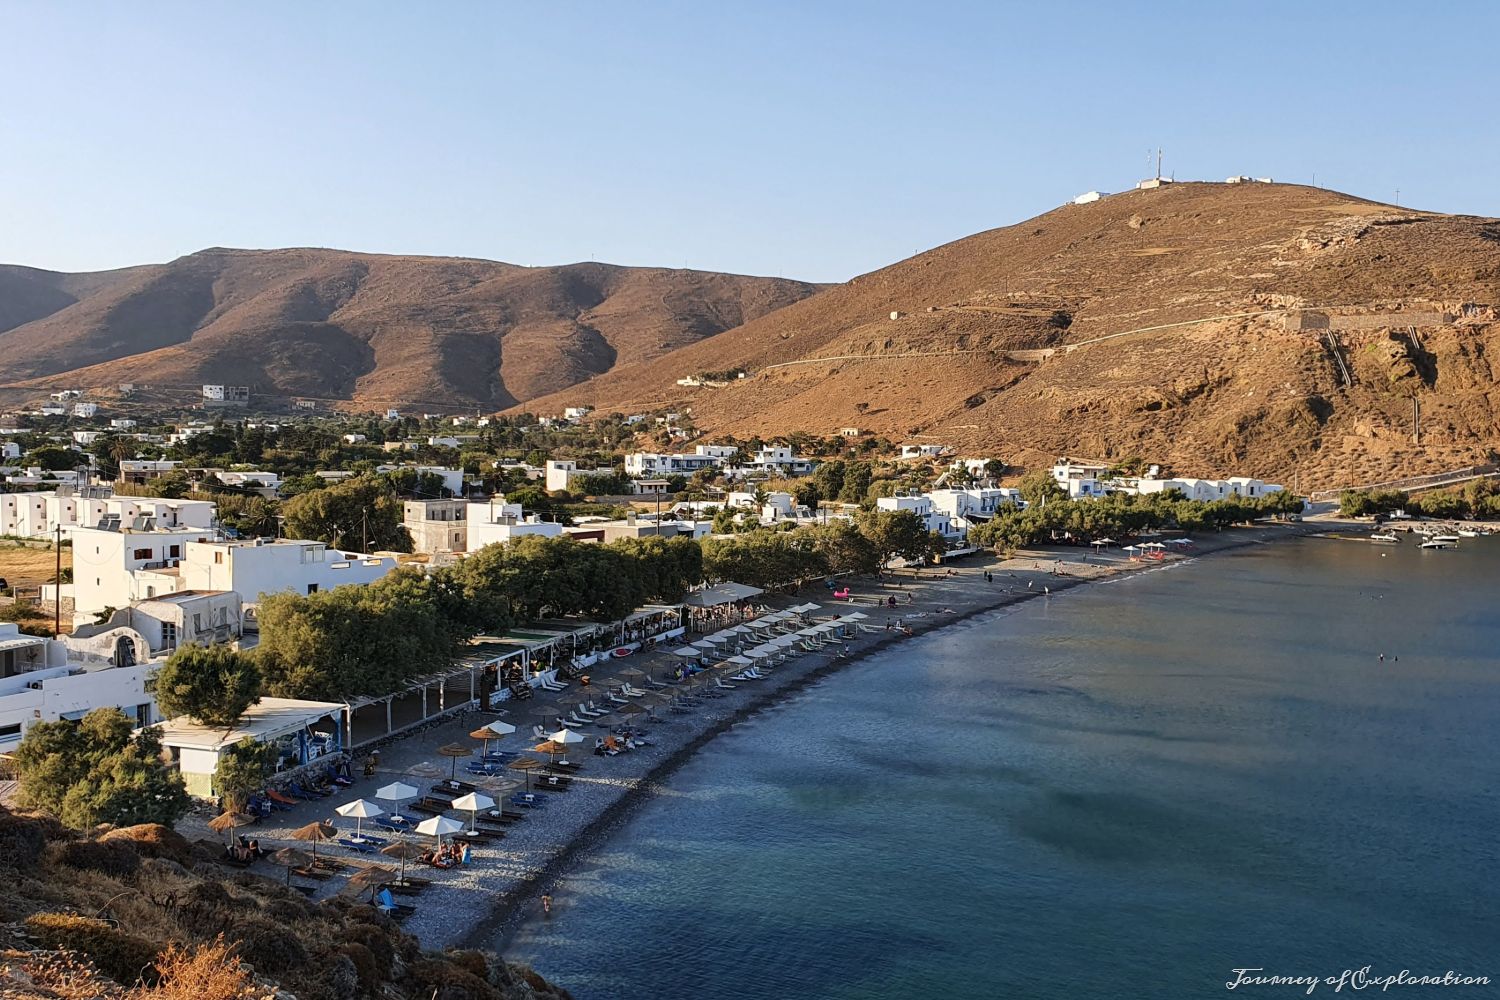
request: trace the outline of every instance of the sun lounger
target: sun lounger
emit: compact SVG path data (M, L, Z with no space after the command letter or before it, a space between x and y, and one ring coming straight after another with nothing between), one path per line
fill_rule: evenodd
M326 881L332 877L332 873L328 871L310 867L293 868L291 873L299 877L321 881Z
M273 802L288 808L294 807L299 804L299 800L291 797L274 789L271 789L266 792L268 798Z
M592 718L598 718L611 713L598 709L596 709L592 700L584 705L576 707L575 711L582 716Z
M455 795L478 791L475 785L456 779L446 779L432 786L432 791Z
M369 854L377 851L378 845L367 840L364 842L357 842L349 838L340 838L336 843L347 850L362 854Z
M388 888L383 888L377 893L375 904L377 908L398 920L402 919L416 912L416 908L408 904L401 904L396 902L392 893Z

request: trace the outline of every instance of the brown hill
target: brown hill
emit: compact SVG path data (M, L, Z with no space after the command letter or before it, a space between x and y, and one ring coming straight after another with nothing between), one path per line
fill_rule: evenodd
M101 388L124 382L193 387L205 383L247 384L260 393L328 398L380 405L414 401L498 409L608 371L617 364L642 361L748 321L811 294L816 287L795 281L680 270L585 264L531 268L483 260L370 255L323 249L250 250L210 249L165 264L74 276L20 267L0 267L0 382Z
M1147 458L1192 474L1242 472L1302 483L1349 482L1484 461L1500 443L1500 397L1488 359L1500 346L1494 306L1500 299L1500 226L1494 220L1411 211L1299 185L1182 183L1063 207L1023 223L965 238L853 280L725 333L526 404L540 414L574 402L628 412L670 405L691 407L696 427L709 433L776 435L799 429L826 435L848 425L895 437L912 436L1030 464L1058 454ZM736 366L753 374L725 389L683 389L676 378ZM1323 332L1293 330L1300 309L1323 310L1337 329L1332 346ZM1411 442L1412 395L1423 407L1421 445Z

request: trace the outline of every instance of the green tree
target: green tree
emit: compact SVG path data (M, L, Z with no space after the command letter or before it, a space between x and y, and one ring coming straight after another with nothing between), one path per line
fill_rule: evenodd
M843 520L824 525L816 526L806 529L812 537L815 551L819 553L826 562L829 572L837 574L873 574L879 572L880 558L873 543L855 524Z
M246 709L259 700L261 689L261 674L254 656L223 645L189 645L178 648L160 669L156 678L158 706L167 717L188 716L200 724L218 727L231 727L242 717Z
M1048 504L1069 499L1067 493L1048 471L1038 470L1023 477L1018 486L1021 498L1030 504Z
M222 797L224 810L235 812L243 811L250 794L262 788L273 771L278 752L274 745L257 742L248 736L221 754L213 779L214 790Z
M862 512L855 522L860 532L870 543L877 555L880 567L897 557L914 561L923 559L933 553L932 533L927 529L925 521L910 510L873 510Z
M401 502L391 491L389 484L375 477L362 476L326 488L304 493L287 501L283 508L287 534L290 538L320 540L340 549L362 551L367 537L369 551L383 550L405 552L411 551L413 541L402 523L403 511Z
M845 503L858 504L865 502L873 477L873 468L870 462L850 462L845 464L841 486L837 495L839 500Z
M73 469L81 463L82 456L74 450L54 445L44 445L25 454L24 463L29 466L33 465L49 471L61 471Z
M20 778L20 798L24 805L48 811L69 825L85 828L101 823L128 825L151 822L171 825L186 812L190 804L180 775L165 762L158 729L150 728L132 734L132 722L116 708L98 708L76 723L63 721L33 725L15 752L14 759Z

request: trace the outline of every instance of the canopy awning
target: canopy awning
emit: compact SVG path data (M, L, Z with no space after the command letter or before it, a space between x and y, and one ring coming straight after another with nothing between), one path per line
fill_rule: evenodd
M708 587L686 596L684 604L691 607L716 607L741 601L763 594L761 589L733 582L727 582Z

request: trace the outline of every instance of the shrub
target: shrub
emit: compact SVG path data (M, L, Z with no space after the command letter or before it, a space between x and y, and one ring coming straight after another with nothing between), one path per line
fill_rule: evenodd
M191 951L173 944L159 957L160 982L152 988L132 993L132 1000L271 1000L275 992L256 986L247 971L221 937L210 943Z
M383 975L380 966L370 949L363 944L348 942L339 946L337 952L349 960L355 968L361 989L366 992L374 992Z
M133 846L136 853L143 857L167 859L185 865L191 864L194 859L192 845L185 837L168 827L160 824L147 823L110 830L101 836L100 840L107 843L126 842Z
M486 980L449 961L433 958L417 961L410 969L407 978L408 992L423 996L435 996L443 1000L500 1000L498 992L493 989Z
M120 930L105 921L62 913L40 913L27 918L26 926L31 935L48 947L76 951L89 957L100 971L123 985L132 985L143 980L149 985L157 980L157 948L148 941Z
M236 946L236 953L257 970L275 975L303 965L309 960L306 950L297 937L283 926L261 918L256 917L236 923L233 930Z
M361 946L372 956L382 977L390 975L394 966L396 951L388 934L381 929L370 924L350 922L345 926L342 937L346 943Z
M33 869L41 857L46 845L46 836L43 823L29 817L19 816L0 807L0 869Z
M83 840L66 843L59 849L57 857L59 862L71 868L95 871L112 877L125 878L135 873L140 865L140 855L127 843Z

